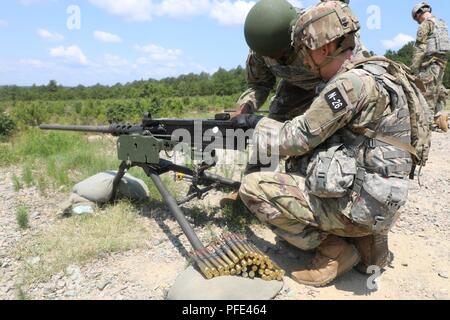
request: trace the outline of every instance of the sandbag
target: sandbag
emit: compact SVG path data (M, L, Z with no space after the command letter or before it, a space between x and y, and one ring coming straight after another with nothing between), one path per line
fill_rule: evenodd
M73 192L81 197L100 205L108 202L111 198L113 186L113 181L117 172L115 171L107 171L105 172L101 172L78 183L73 188ZM146 185L142 180L136 178L129 174L125 174L120 183L117 192L117 198L126 198L135 201L144 201L148 199L149 193L148 187Z
M222 276L208 280L203 277L193 266L189 266L184 272L179 275L171 289L168 291L167 300L268 300L273 298L280 292L283 287L283 281L266 281L259 278L251 279L238 276Z

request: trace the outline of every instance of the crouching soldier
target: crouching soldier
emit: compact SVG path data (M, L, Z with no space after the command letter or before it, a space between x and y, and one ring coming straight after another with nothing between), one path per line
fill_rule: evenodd
M294 46L312 72L328 83L305 114L283 123L264 117L258 123L253 141L257 150L268 150L280 157L290 156L288 173L258 172L245 176L239 193L247 208L262 221L270 226L277 235L302 250L316 250L316 256L308 267L295 270L291 275L299 283L316 286L326 285L355 266L365 272L370 265L377 265L382 269L388 262L387 234L399 215L399 208L406 203L408 191L408 177L414 164L423 164L427 158L429 143L429 128L425 112L420 105L427 103L412 81L413 77L405 72L401 66L382 57L358 59L351 55L355 45L355 34L360 28L358 21L349 8L332 1L318 4L305 12L298 20L293 31ZM297 167L295 163L307 163L306 172ZM307 156L309 161L295 161ZM349 241L352 237L358 241Z

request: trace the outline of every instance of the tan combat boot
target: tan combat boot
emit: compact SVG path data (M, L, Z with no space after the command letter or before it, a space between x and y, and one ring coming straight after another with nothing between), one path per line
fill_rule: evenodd
M358 251L361 256L361 262L355 267L358 271L364 274L370 274L367 269L371 266L377 266L381 269L383 269L389 265L390 265L393 260L393 254L389 251L388 244L388 235L375 234L364 237L356 238L351 239L352 242L358 250Z
M337 277L351 270L354 266L358 264L360 260L360 256L355 247L342 238L332 235L330 235L317 249L316 255L312 260L307 269L294 272L291 274L294 280L302 284L319 287L324 286L333 281Z
M434 120L436 124L439 128L440 129L445 132L448 132L448 115L446 114L442 114Z
M239 193L236 191L233 192L228 194L221 199L219 203L221 208L225 208L228 205L234 205L239 199L240 201Z

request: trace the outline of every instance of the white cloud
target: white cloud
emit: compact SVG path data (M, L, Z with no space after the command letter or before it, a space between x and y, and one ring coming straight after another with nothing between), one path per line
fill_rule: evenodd
M245 20L246 16L255 3L254 1L248 2L239 0L232 2L228 0L224 1L219 1L215 0L210 11L210 16L216 20L223 25L230 25L243 24Z
M183 18L198 15L203 15L211 17L223 25L230 25L243 24L246 16L248 12L255 3L255 1L234 0L163 0L159 3L155 3L151 0L88 0L94 5L114 15L120 16L129 21L150 21L155 16L166 16L174 18ZM300 0L291 0L296 5L301 5Z
M174 61L179 59L182 55L182 51L179 49L168 49L152 44L144 46L138 46L140 45L134 46L136 50L149 54L150 59L156 61ZM144 64L142 62L148 63L149 60L144 57L139 59L138 58L138 63Z
M152 4L152 0L88 0L93 4L98 7L105 10L111 14L123 17L129 21L147 21L151 20Z
M96 30L98 31L94 31L93 36L98 40L105 43L121 43L122 41L121 37L120 37L117 35L106 32L100 31Z
M42 38L54 41L60 41L64 39L64 36L60 34L55 32L51 32L45 29L41 28L37 30L38 35Z
M400 33L391 40L381 40L382 46L386 49L398 49L410 42L415 40L412 36L401 33Z
M9 25L7 21L5 20L0 19L0 28L3 27L7 27Z
M65 59L71 62L74 62L81 65L86 65L88 64L88 60L87 58L82 51L78 46L73 45L73 46L66 47L62 46L50 49L50 55L54 57L64 58Z

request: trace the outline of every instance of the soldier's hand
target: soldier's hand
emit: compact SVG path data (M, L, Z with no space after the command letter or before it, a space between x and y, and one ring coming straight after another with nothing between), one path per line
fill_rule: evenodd
M248 114L252 114L253 112L251 105L248 103L246 103L242 105L238 108L238 110L230 114L230 116L232 120L242 115Z
M231 120L236 127L243 128L255 128L260 120L265 117L264 116L252 114L240 114L240 115L231 119Z

